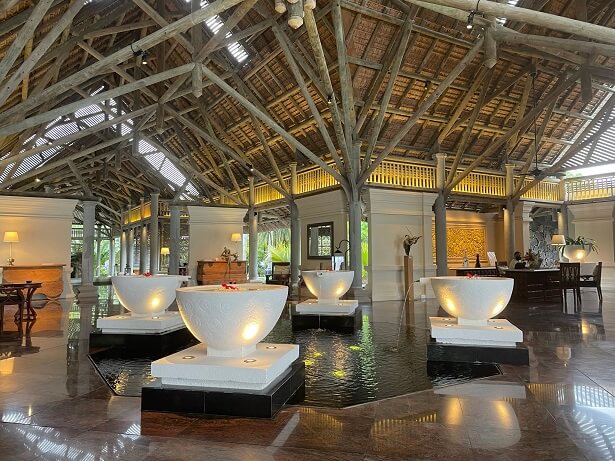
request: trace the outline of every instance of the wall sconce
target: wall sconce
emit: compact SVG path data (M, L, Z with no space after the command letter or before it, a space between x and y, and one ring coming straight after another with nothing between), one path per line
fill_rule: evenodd
M14 231L6 231L4 234L3 242L5 243L9 243L9 257L7 261L9 266L13 266L14 260L12 256L12 247L13 243L19 243L19 239L18 232Z
M347 239L342 239L336 247L336 248L331 258L332 264L332 270L337 271L342 270L342 264L344 270L348 270L347 256L350 249L350 243ZM346 251L342 254L341 246L345 241L346 245Z

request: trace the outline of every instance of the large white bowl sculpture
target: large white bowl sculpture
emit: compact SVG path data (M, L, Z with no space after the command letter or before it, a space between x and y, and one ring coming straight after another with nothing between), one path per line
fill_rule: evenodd
M207 355L222 357L243 357L255 351L256 345L273 329L281 314L287 298L288 287L284 286L246 283L248 284L231 285L232 288L211 285L180 288L176 290L178 304L181 315L190 332L200 341L207 344Z
M156 316L162 315L167 308L172 304L175 299L175 290L180 287L183 282L189 280L188 276L168 275L137 276L129 275L125 275L111 277L112 284L120 302L123 306L131 312L131 316L135 317Z
M510 278L498 277L478 277L472 278L456 276L431 277L431 282L435 295L443 309L451 316L457 318L458 325L487 325L487 320L496 316L503 311L508 304L513 290L514 280Z
M335 271L309 270L307 271L302 271L301 274L305 282L307 287L312 294L317 297L319 303L328 303L336 301L348 291L352 283L354 276L354 271Z

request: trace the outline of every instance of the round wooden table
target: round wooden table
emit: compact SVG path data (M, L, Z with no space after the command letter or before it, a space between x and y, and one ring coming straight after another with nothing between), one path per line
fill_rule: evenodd
M18 305L18 310L15 315L15 321L22 321L35 320L37 315L31 304L32 298L36 290L43 285L39 282L27 282L25 283L8 283L0 284L0 321L3 321L4 313L4 306L8 304L14 304ZM25 307L25 316L24 314Z

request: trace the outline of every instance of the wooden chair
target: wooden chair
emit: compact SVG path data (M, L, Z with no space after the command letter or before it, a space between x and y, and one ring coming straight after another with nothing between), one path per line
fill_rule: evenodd
M572 290L574 299L574 303L575 313L577 310L577 302L581 304L580 289L580 263L568 263L560 262L560 278L559 282L561 291L562 289L564 309L567 310L567 290Z
M602 262L598 262L593 271L593 275L589 276L582 276L580 283L580 287L596 287L597 291L599 302L602 303L603 299L601 287Z
M289 286L290 282L290 262L272 262L272 272L273 273L266 275L266 284L271 284L284 285Z

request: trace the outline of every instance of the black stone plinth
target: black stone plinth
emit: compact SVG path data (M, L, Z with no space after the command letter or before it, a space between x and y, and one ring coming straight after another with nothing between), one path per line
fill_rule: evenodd
M301 402L305 396L305 366L303 361L298 360L293 363L290 368L267 388L261 391L250 390L167 386L159 384L144 386L142 390L141 403L141 411L147 411L200 414L209 415L263 418L273 418L285 404L292 404Z
M465 345L446 344L438 343L432 339L427 345L427 360L437 362L487 363L492 364L529 365L529 354L526 346L519 344L515 347L487 346Z
M104 333L97 331L91 333L89 344L91 354L101 350L113 347L119 347L130 351L135 357L140 355L153 356L164 356L198 343L186 327L174 331L160 333L142 334Z
M362 315L360 307L357 307L353 314L347 315L308 314L299 313L293 309L291 318L292 320L292 330L319 329L324 329L341 333L352 333L356 330L362 328Z

